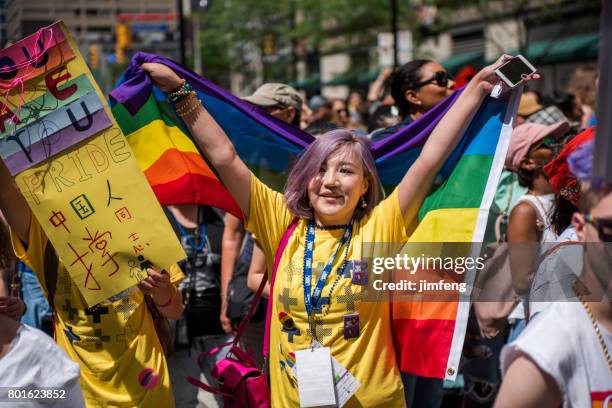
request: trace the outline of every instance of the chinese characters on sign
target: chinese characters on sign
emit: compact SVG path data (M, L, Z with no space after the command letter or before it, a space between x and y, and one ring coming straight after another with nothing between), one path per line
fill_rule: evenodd
M146 267L167 268L186 256L137 163L125 138L112 116L101 93L64 24L60 22L48 27L0 52L0 88L5 96L0 102L0 154L37 219L55 248L88 305L92 306L127 289L146 277ZM24 86L15 86L16 81L22 81Z

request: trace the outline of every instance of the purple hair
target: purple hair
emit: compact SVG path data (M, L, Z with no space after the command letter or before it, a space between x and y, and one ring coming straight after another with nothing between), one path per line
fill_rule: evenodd
M352 131L345 129L336 129L323 134L304 150L289 173L284 193L284 197L288 207L296 216L306 219L313 219L314 215L308 196L308 186L311 180L318 175L320 169L327 159L338 150L347 146L361 158L364 169L364 176L368 182L368 189L363 196L367 205L363 209L359 204L354 211L354 219L359 219L368 214L375 205L380 201L382 196L381 185L370 148L370 140L356 135Z

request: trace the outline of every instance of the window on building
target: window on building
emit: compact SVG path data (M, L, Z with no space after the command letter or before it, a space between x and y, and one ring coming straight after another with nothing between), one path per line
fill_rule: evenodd
M483 51L485 45L484 30L479 26L478 28L470 28L451 32L452 39L453 55L463 54L478 51Z

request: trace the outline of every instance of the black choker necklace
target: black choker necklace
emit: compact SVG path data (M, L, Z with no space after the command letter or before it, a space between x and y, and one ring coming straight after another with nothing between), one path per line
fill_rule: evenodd
M322 230L333 230L346 229L349 225L349 224L329 225L321 225L317 223L314 224L315 228L315 229Z

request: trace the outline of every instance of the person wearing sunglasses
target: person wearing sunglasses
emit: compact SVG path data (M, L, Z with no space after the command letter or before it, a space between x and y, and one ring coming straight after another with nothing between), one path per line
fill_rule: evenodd
M399 124L389 128L375 132L371 136L371 140L379 140L391 135L420 117L448 96L454 92L454 83L453 79L440 64L430 60L413 60L396 69L390 77L391 94L399 111L402 119Z
M569 158L573 153L587 144L593 142L594 136L594 128L590 128L574 137L566 144L555 158L543 168L544 172L555 195L550 221L552 231L558 236L554 242L542 243L544 254L541 258L529 292L529 319L533 319L535 315L547 309L553 302L566 299L566 294L572 291L571 284L580 271L582 263L582 247L577 243L578 239L576 231L572 223L573 214L579 211L581 192L580 182L570 169Z
M509 246L509 261L514 289L519 296L526 299L537 268L537 261L540 255L546 248L542 243L556 242L557 236L550 225L555 195L543 169L554 157L554 151L551 144L566 134L570 126L568 122L560 122L549 126L532 123L527 123L517 126L513 131L506 158L505 165L509 170L515 172L518 176L520 186L527 188L527 193L519 199L511 211L508 224L507 239ZM516 337L524 327L527 305L526 301L519 304L508 318L516 324L511 325L510 338Z
M504 378L495 407L529 408L607 406L612 399L612 363L610 351L612 347L612 293L610 283L612 275L612 253L610 246L612 239L612 184L592 178L593 142L587 142L568 157L568 161L571 172L581 179L581 185L591 185L588 189L582 189L578 212L574 213L572 220L578 239L583 246L583 259L579 276L571 285L572 289L568 294L571 300L554 302L551 306L537 315L517 340L507 346L502 353L501 363Z

